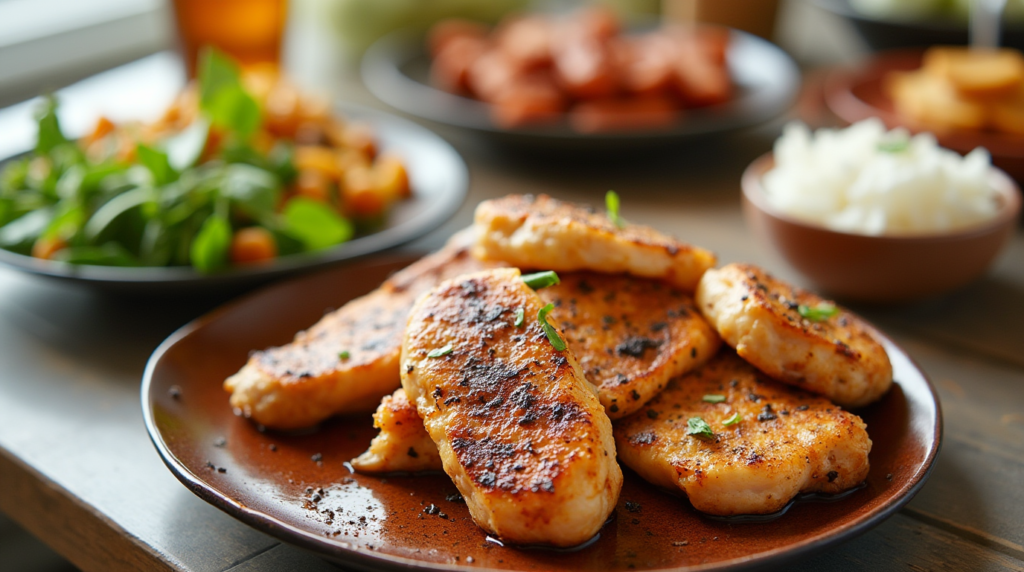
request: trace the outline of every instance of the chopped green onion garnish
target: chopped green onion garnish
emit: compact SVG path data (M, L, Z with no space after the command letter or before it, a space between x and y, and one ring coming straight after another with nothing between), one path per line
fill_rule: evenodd
M339 352L339 359L342 360L346 360L350 358L350 352L346 350L342 350L344 351Z
M547 315L554 309L554 305L549 303L540 310L538 314L538 320L547 336L551 345L559 352L566 350L566 345L558 333L556 329L547 322Z
M714 434L710 426L701 417L691 417L687 423L687 434L702 439L714 439Z
M522 326L524 322L524 309L521 307L515 311L514 326L518 328Z
M428 358L438 358L452 353L453 349L452 344L448 344L441 348L435 349L430 351L427 355Z
M742 418L739 413L735 413L732 417L723 422L723 425L728 426L734 425L740 422Z
M625 220L620 217L619 213L620 205L620 201L619 197L615 191L609 190L606 194L606 208L608 217L617 228L624 228L626 224Z
M553 271L544 271L521 276L526 285L535 290L554 285L559 284L560 280L557 274Z
M703 396L703 402L714 403L719 403L723 402L727 399L724 395L716 394L707 394Z
M826 320L838 314L839 310L836 306L826 303L821 303L814 307L803 305L798 306L798 311L801 316L813 322L817 322Z
M877 149L882 152L891 153L900 153L909 149L910 143L909 139L903 138L905 139L898 139L880 142L877 146Z

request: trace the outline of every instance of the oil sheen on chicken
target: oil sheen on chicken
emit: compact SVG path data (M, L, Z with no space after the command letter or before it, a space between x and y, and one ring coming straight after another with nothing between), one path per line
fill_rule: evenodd
M619 456L623 463L656 486L682 491L697 510L715 515L768 514L780 510L800 492L837 493L858 485L866 478L869 467L868 457L872 444L860 417L840 409L825 399L772 381L725 348L709 364L674 381L642 410L616 424L615 433ZM694 418L707 424L708 433L696 432Z
M572 546L586 541L597 533L613 510L621 488L622 475L616 460L611 424L592 386L586 381L572 349L560 351L553 346L537 318L544 302L522 281L518 269L506 268L468 275L444 283L416 303L406 329L401 366L403 389L416 405L428 433L439 450L444 468L464 497L475 523L509 543ZM559 329L557 320L547 317L552 327ZM519 309L525 318L516 326Z
M409 311L418 296L448 278L496 265L478 261L470 255L469 246L473 240L471 228L455 235L441 251L428 256L396 274L371 293L351 301L339 309L328 314L310 328L297 334L293 342L283 346L254 352L244 367L224 382L224 389L231 393L230 404L241 414L264 426L279 429L296 429L314 425L333 415L373 410L383 398L401 385L398 364L402 337Z
M885 350L872 334L871 328L855 315L811 293L794 287L749 264L731 264L722 268L708 271L701 280L696 297L700 309L726 342L743 358L773 378L828 397L834 402L848 408L860 407L877 400L888 391L892 382L892 367Z
M561 271L589 270L607 273L625 273L664 281L692 294L703 272L715 265L715 256L709 251L684 243L645 226L627 224L621 229L605 215L591 209L556 200L546 196L510 195L502 198L483 202L476 208L475 225L478 231L475 255L481 259L500 260L521 268L540 268Z

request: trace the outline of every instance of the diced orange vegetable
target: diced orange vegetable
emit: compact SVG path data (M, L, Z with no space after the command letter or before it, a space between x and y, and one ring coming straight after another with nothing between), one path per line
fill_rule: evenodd
M300 97L298 91L295 87L279 81L268 94L264 104L264 125L269 132L278 137L293 138L300 121Z
M648 96L622 99L596 100L579 103L570 113L570 121L574 129L583 133L589 133L613 131L624 131L641 129L650 130L670 127L678 118L680 113L673 101L668 96Z
M407 172L403 163L398 157L391 155L382 155L375 163L373 167L374 183L379 193L384 196L396 199L408 198L411 194L411 189Z
M33 257L47 260L51 260L57 252L69 246L64 239L57 237L40 237L33 245L31 253Z
M346 172L341 190L343 199L342 203L345 211L357 218L373 218L383 213L388 204L388 199L375 187L374 172L370 167L354 167Z
M113 132L116 128L115 124L105 116L100 116L92 132L86 136L80 141L83 146L86 147L102 139Z
M333 147L339 148L344 146L344 135L345 123L341 118L333 117L323 124L323 134L327 142Z
M339 167L335 150L331 148L322 146L297 146L295 149L294 162L296 168L300 171L313 170L321 172L329 178L337 180L341 177L341 171Z
M338 168L342 176L352 168L361 167L371 167L371 160L363 152L350 148L343 148L338 150L336 159Z
M428 38L428 46L432 57L437 58L453 40L467 38L484 39L488 31L486 25L463 19L449 19L440 22L431 28Z
M233 234L230 249L230 259L233 264L241 265L265 262L275 259L278 253L277 244L272 234L266 229L262 227L247 227L239 230Z
M459 37L449 41L437 55L431 67L431 79L440 88L455 93L470 91L469 77L470 70L479 57L483 55L486 50L486 41L479 38L467 37Z
M314 169L300 170L296 183L296 193L301 196L324 203L329 203L331 198L331 179L322 171Z
M353 123L346 126L343 135L343 146L349 148L354 149L364 154L367 158L371 159L375 157L377 153L376 144L374 137L372 128L368 125L363 123Z

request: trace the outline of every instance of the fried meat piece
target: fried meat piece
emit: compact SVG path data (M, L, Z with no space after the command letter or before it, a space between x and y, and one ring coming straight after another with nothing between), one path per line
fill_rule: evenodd
M848 408L860 407L879 399L891 386L893 373L886 351L873 335L869 326L856 316L813 294L794 287L749 264L730 264L720 269L708 271L701 280L696 296L698 307L728 345L732 346L740 356L773 378L828 397L835 403Z
M627 224L621 229L606 216L591 209L556 200L546 196L510 195L502 198L482 202L475 212L475 222L478 232L474 255L485 260L501 260L521 268L539 268L560 271L590 270L606 273L627 273L637 276L662 280L688 292L693 292L702 274L716 262L711 252L679 241L645 226Z
M512 543L572 546L587 541L602 527L618 499L622 481L609 421L592 386L585 379L572 349L558 350L548 338L538 316L545 303L521 279L517 268L490 270L447 281L419 300L411 313L402 348L402 386L417 408L427 431L438 448L444 468L466 500L475 522L488 532ZM525 318L517 328L516 314L521 309ZM551 326L557 328L557 321L548 317Z
M702 368L675 380L643 409L616 424L615 433L619 456L623 463L657 486L683 491L696 509L714 515L767 514L780 510L799 492L837 493L860 484L867 477L871 444L863 420L823 399L770 380L727 348ZM694 418L706 424L704 432Z

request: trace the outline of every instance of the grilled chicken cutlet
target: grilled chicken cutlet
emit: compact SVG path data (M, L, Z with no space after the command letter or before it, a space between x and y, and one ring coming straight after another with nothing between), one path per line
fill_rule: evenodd
M596 386L602 404L611 420L619 419L637 410L664 388L670 379L692 370L712 357L720 346L720 337L700 315L689 296L677 289L656 281L621 275L604 275L588 273L569 273L561 276L561 283L538 290L540 298L555 305L552 315L562 324L567 342L577 356L588 381Z
M546 287L537 291L543 302L555 305L550 315L562 325L567 343L576 355L588 381L596 386L601 402L610 418L614 420L634 412L665 387L670 379L692 370L712 357L720 346L720 338L698 312L689 296L660 282L623 275L612 276L589 273L570 273L562 276L559 284ZM375 425L381 430L367 452L351 462L361 472L386 472L440 469L440 461L435 465L420 464L425 457L409 459L408 450L421 451L422 439L430 440L420 422L416 428L410 428L403 420L410 412L415 416L415 408L411 403L403 414L396 409L401 402L397 395L385 398L375 418ZM383 420L382 410L404 422L397 425Z
M774 382L737 357L731 350L725 350L698 370L674 381L642 410L616 424L615 433L620 460L650 482L661 487L683 491L697 510L715 515L766 514L780 510L799 492L837 493L855 486L866 478L869 467L868 455L872 445L862 420L821 398Z
M436 446L424 429L423 423L415 406L408 399L403 389L398 389L391 395L384 397L374 415L374 426L381 430L380 434L374 438L368 450L350 462L357 471L368 473L391 472L412 472L434 470L442 470L441 460Z
M397 273L376 290L323 317L317 324L298 334L291 344L254 353L243 368L224 382L224 388L231 393L230 404L243 415L265 426L278 429L293 429L311 426L335 414L369 411L400 385L398 365L402 337L409 311L418 296L448 278L495 265L478 261L470 255L469 246L473 241L471 228L454 235L444 248Z
M476 208L475 223L478 231L475 255L484 260L503 260L511 265L523 268L540 268L561 271L589 270L607 273L628 273L636 276L659 279L692 293L703 273L715 264L715 257L711 252L681 242L645 226L630 225L620 228L606 216L591 209L556 200L546 196L511 195L483 202Z
M699 308L726 342L743 358L773 378L828 397L835 403L848 408L860 407L878 399L892 386L892 368L885 349L871 334L868 326L857 317L815 295L782 282L756 266L744 264L731 264L720 269L708 271L701 280L696 296Z
M545 332L539 314L545 303L521 280L518 269L505 268L468 275L444 283L418 301L409 318L402 350L402 385L423 420L425 428L439 450L444 468L464 497L475 522L490 533L513 543L570 546L582 543L596 534L613 510L621 488L622 475L616 460L611 425L592 386L587 382L571 349L558 350ZM551 328L560 329L556 320L545 316ZM522 309L523 321L516 319Z

